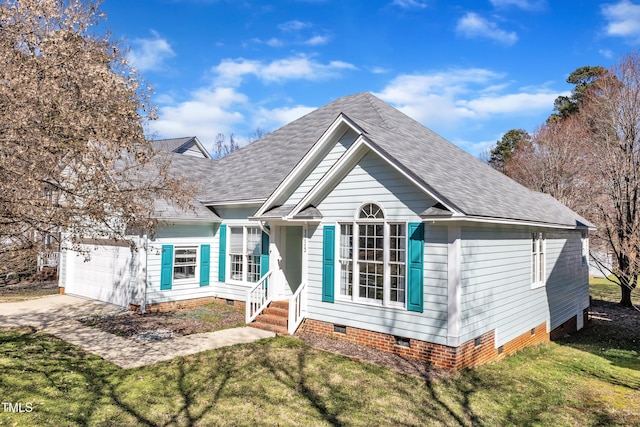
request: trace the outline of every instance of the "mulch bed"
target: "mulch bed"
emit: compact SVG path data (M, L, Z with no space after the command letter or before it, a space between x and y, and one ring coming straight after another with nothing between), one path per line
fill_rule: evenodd
M104 316L90 317L79 319L80 322L88 326L93 326L110 333L121 336L135 339L139 341L154 341L198 333L208 332L240 326L244 326L245 317L244 311L221 304L210 304L198 308L180 309L169 312L140 314L132 312Z
M165 313L148 313L144 315L129 313L92 318L80 319L84 323L121 336L129 337L142 341L155 341L172 337L212 331L244 325L244 311L220 304L212 304L195 309L183 309ZM357 361L367 362L386 367L394 371L420 377L426 380L449 377L454 374L448 371L436 369L418 361L404 358L400 356L324 335L308 332L299 332L294 336L314 348L345 356ZM590 315L592 324L607 324L614 322L626 328L633 328L640 331L640 311L621 307L614 303L593 299Z

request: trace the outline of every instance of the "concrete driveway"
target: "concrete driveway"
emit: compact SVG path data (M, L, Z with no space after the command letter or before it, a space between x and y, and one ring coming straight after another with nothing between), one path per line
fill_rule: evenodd
M142 343L105 332L95 328L83 326L77 319L87 316L118 313L125 310L112 305L68 295L55 295L16 303L0 303L0 327L8 327L29 326L54 335L68 342L82 347L88 352L96 354L123 368L131 368L148 365L182 356L235 344L252 342L264 338L275 337L274 333L249 327L236 328L206 333L196 334L149 343Z

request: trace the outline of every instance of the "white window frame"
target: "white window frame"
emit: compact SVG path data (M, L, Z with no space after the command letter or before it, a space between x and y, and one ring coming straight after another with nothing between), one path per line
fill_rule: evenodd
M408 221L390 221L384 209L380 203L373 201L368 201L359 207L351 221L341 221L337 223L337 229L335 246L337 250L335 276L335 290L336 300L350 301L368 305L398 308L406 308L407 290L407 267ZM377 224L383 226L383 299L379 300L359 296L360 292L360 266L359 251L360 225L372 225ZM404 231L404 283L404 300L400 302L391 300L391 274L390 249L390 232L391 224L397 224L402 226ZM342 226L351 225L352 235L351 259L352 273L351 295L343 295L342 290L342 272L343 262L348 260L342 256ZM359 218L361 210L370 204L378 205L382 212L382 218Z
M530 243L531 247L531 288L534 289L546 286L546 236L541 232L532 232Z
M184 283L199 282L200 266L200 245L193 245L185 244L183 245L175 245L173 250L172 271L172 281L177 284ZM195 250L195 257L193 265L194 267L194 273L193 277L180 278L176 278L175 268L179 267L177 263L178 252L182 250Z
M581 246L582 264L583 266L587 266L589 262L588 263L589 255L589 241L588 232L584 231L583 231L581 235Z
M259 227L253 224L229 224L228 226L229 230L227 242L227 255L226 259L227 281L231 283L250 285L258 282L261 276L260 253L250 256L257 256L257 266L258 272L256 281L248 281L249 270L248 272L249 264L248 243L249 229L256 229L260 240L258 246L261 248L262 233ZM236 228L242 228L242 254L235 253L231 252L232 231L230 230ZM234 278L232 269L233 263L232 258L237 255L242 255L242 276L240 279Z

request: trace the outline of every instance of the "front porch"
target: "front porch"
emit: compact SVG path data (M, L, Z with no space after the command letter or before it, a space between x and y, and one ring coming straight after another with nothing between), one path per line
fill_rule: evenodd
M272 331L277 333L293 335L305 317L307 312L306 295L306 282L307 258L306 243L307 229L306 225L288 224L271 224L269 232L269 269L254 286L247 291L246 304L246 322L258 328Z

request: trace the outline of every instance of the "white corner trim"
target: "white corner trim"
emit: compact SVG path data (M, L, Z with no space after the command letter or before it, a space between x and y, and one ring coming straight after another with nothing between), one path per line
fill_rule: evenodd
M461 310L462 285L461 280L461 263L462 259L461 246L461 225L450 224L448 228L448 305L447 332L447 346L456 347L460 346L461 332L461 319L462 315Z

